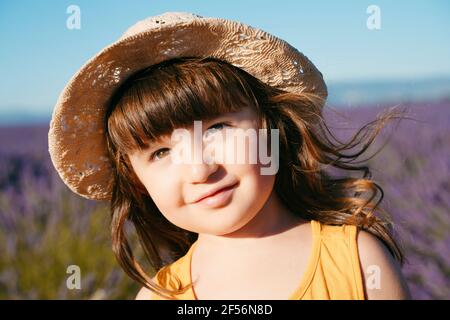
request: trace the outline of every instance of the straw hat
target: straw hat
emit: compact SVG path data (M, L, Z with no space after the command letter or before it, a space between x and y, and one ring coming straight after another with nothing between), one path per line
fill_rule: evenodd
M108 100L117 88L131 75L141 69L168 59L185 56L211 57L223 60L244 70L269 85L291 92L307 92L316 94L325 100L327 96L327 89L321 73L304 55L284 41L263 31L238 22L217 18L208 18L189 13L168 12L158 16L148 18L138 22L129 28L117 41L103 49L86 63L71 79L61 93L53 111L48 137L51 160L62 179L71 190L82 197L95 200L108 200L111 196L111 187L112 171L106 147L104 120Z

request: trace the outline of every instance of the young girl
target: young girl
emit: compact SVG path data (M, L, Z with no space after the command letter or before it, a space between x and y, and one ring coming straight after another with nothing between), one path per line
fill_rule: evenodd
M66 184L76 193L89 199L110 200L112 219L111 226L113 249L120 264L130 277L143 285L136 299L409 299L410 295L399 267L405 258L391 235L389 218L375 215L383 212L378 206L382 198L381 188L371 180L369 168L352 163L369 147L377 132L392 115L388 115L376 121L376 129L363 139L364 126L347 144L334 140L322 116L322 110L327 93L321 74L306 57L283 41L264 32L236 22L181 13L168 13L139 22L128 30L117 42L103 50L78 72L62 92L54 111L49 134L49 148L53 163ZM126 231L128 222L132 223L151 266L156 273L152 278L136 260ZM264 171L264 163L248 161L253 156L261 160L261 151L267 148L275 170ZM333 177L328 168L364 173L362 177ZM243 164L224 160L231 153L245 156ZM176 162L174 156L183 147L188 151L184 162ZM180 129L195 140L176 140L173 135ZM246 134L262 132L254 145ZM204 153L208 146L224 153ZM244 139L245 145L236 145L235 137ZM192 155L200 153L204 159L193 161ZM223 137L225 130L236 135ZM351 153L359 145L362 150Z

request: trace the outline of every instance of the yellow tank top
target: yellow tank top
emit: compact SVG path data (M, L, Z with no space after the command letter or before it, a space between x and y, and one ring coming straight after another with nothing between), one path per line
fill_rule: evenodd
M288 300L365 300L357 243L357 238L358 227L351 225L332 226L323 224L312 219L311 224L313 239L312 252L304 275L297 289ZM176 288L177 283L174 276L175 274L183 286L192 282L190 266L192 253L196 243L195 241L186 254L174 262L160 269L155 278L159 285L172 290ZM191 288L176 298L179 300L196 300L195 291ZM152 299L157 300L162 298L152 292Z

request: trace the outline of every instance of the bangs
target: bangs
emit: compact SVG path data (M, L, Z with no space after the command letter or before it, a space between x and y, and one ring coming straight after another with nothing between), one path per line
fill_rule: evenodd
M211 58L177 58L151 66L136 73L123 84L115 93L110 102L110 114L107 118L108 131L112 141L118 149L125 153L144 149L157 140L162 136L169 135L177 128L188 128L193 126L195 120L207 120L224 113L240 111L244 107L260 108L249 81L259 81L244 71L225 62Z

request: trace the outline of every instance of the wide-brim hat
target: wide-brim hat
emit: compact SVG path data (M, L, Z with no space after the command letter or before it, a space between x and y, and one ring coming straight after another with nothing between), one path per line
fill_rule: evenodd
M242 69L267 84L291 92L300 93L305 92L315 94L325 101L327 94L327 89L321 73L308 58L286 42L264 31L238 22L217 18L208 18L189 13L169 12L139 21L127 30L117 41L106 47L84 64L81 68L70 80L61 93L54 108L48 134L49 150L52 162L63 181L75 193L88 199L99 200L107 200L111 198L112 179L112 170L106 146L105 114L108 107L108 101L118 87L135 72L154 64L176 57L213 57L227 62Z

